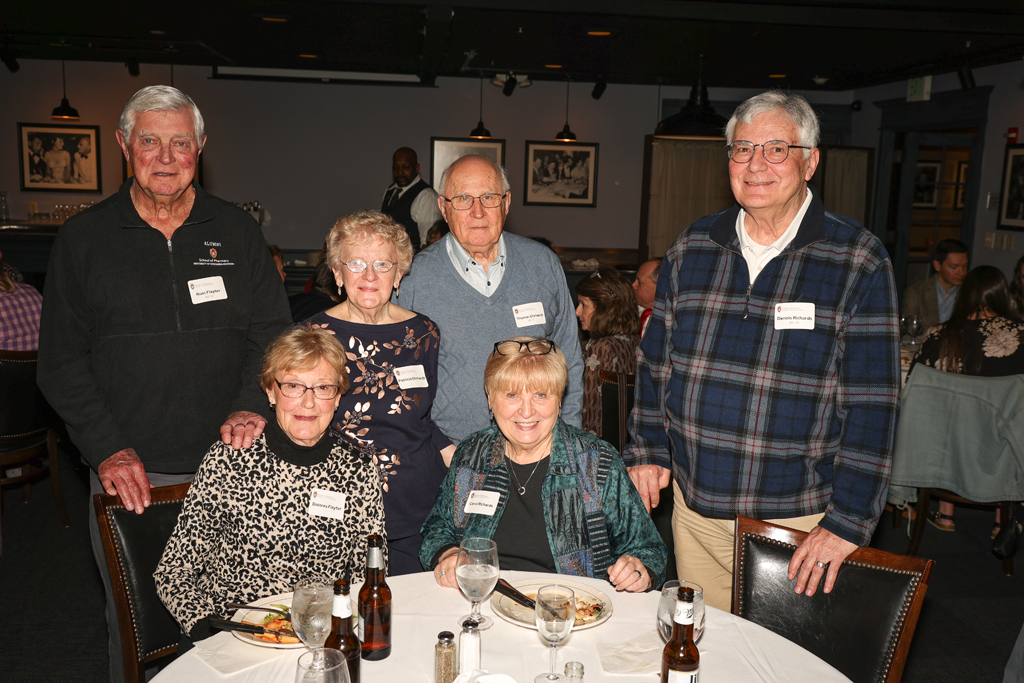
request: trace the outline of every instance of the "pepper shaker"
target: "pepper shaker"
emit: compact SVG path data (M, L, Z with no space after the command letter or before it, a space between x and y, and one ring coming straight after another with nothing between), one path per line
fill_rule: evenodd
M449 631L443 631L438 634L438 641L435 647L435 683L452 683L457 674L456 647L454 641L455 635Z

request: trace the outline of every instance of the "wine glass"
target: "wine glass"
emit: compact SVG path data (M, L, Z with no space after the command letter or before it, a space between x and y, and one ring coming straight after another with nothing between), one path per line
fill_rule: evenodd
M321 649L319 650L302 654L298 659L295 683L351 683L346 660L343 654L337 649ZM320 667L316 668L314 664L317 660L318 653Z
M688 587L694 590L694 634L693 638L695 643L699 641L704 629L705 623L704 597L702 587L693 582L684 580L672 580L664 583L658 608L658 628L663 639L667 642L671 637L673 628L674 612L678 596L679 587Z
M899 321L900 343L903 344L903 337L908 335L908 325L909 319L905 316L901 316Z
M332 623L333 585L320 578L307 578L299 581L295 586L292 600L291 615L292 625L296 634L312 652L310 670L321 671L324 667L323 646L330 632Z
M468 619L474 622L481 631L491 627L492 620L480 613L480 603L491 595L497 582L499 574L499 566L496 543L491 539L471 537L463 540L460 545L456 565L456 580L463 593L472 603L471 614L460 617L459 624Z
M550 585L539 588L535 600L535 615L537 628L540 635L551 647L550 666L549 673L537 675L533 683L553 683L564 680L564 676L555 673L558 644L568 638L574 625L576 609L574 592L568 587L557 585Z
M907 331L911 336L911 344L916 346L917 342L916 340L918 335L920 335L923 330L923 324L921 320L915 316L908 317L907 326Z

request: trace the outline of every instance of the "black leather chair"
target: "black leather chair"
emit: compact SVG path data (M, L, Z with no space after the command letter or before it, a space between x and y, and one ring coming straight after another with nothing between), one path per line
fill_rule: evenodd
M797 547L806 537L806 533L739 516L736 529L732 612L789 639L833 666L856 683L896 683L900 681L934 562L930 560L899 555L871 548L859 548L841 565L833 592L826 594L821 586L812 597L794 594L795 580L787 579L788 565Z
M94 504L115 598L123 652L126 683L145 682L145 665L175 653L182 635L179 625L164 606L157 595L153 574L178 518L189 484L151 489L152 503L142 515L126 510L119 496L94 494Z
M32 481L49 474L60 518L65 528L70 524L62 491L54 425L57 419L36 384L37 351L0 351L0 556L2 556L2 530L3 486L21 485L23 502L29 502ZM21 475L6 477L7 469L21 467Z

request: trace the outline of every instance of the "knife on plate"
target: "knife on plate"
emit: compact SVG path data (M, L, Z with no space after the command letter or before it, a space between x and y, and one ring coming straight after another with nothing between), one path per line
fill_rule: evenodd
M495 589L498 593L507 597L515 602L532 610L535 610L535 602L523 594L504 579L498 579Z
M294 638L297 637L295 633L267 629L258 625L236 622L217 617L210 617L209 621L212 627L222 630L243 632L257 634L272 634Z

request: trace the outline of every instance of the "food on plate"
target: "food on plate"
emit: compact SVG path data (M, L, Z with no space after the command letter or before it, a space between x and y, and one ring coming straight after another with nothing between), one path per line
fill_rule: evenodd
M576 609L576 613L574 623L574 627L578 627L595 621L599 619L605 607L604 603L590 597L577 597L575 601ZM536 600L536 591L524 594L532 600Z
M275 613L269 614L260 621L243 621L242 623L260 626L266 629L293 634L295 634L289 617L285 617ZM244 634L255 640L271 643L284 644L296 644L301 642L297 636L291 635L281 635L274 633L265 633L263 634ZM276 607L286 611L289 609L287 605L271 605L271 607Z

